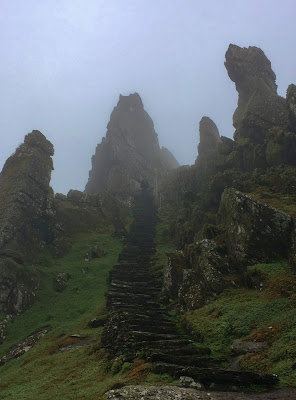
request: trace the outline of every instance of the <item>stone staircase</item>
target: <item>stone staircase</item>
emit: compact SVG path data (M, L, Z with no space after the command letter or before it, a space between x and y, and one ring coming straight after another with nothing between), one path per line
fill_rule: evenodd
M153 239L155 234L156 212L152 199L147 188L143 188L136 200L134 210L134 221L124 248L119 258L119 264L114 267L110 274L110 283L107 298L107 305L109 316L103 332L102 341L111 359L124 354L125 361L131 361L138 357L144 359L152 364L152 371L156 373L168 373L175 377L189 376L201 382L208 388L212 383L228 386L247 386L253 384L271 386L277 383L277 377L273 375L262 375L249 372L242 372L223 369L222 366L225 360L210 357L210 349L195 346L193 342L180 336L174 324L170 319L166 311L157 301L161 286L157 281L151 265L151 257L155 252Z

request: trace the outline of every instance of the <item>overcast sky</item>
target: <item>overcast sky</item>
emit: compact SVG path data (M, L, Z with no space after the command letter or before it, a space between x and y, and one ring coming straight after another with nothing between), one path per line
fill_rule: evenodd
M197 154L199 120L205 115L213 119L222 135L233 137L232 116L237 103L237 94L224 66L225 53L230 43L246 47L250 45L261 47L269 59L276 74L279 94L284 96L288 85L296 82L296 0L9 0L0 0L0 124L1 140L0 168L29 131L37 128L54 144L55 150L52 186L56 192L67 193L70 188L84 190L96 146L105 134L111 111L117 103L120 94L126 95L136 92L140 94L146 110L152 118L161 145L170 149L181 164L193 164Z

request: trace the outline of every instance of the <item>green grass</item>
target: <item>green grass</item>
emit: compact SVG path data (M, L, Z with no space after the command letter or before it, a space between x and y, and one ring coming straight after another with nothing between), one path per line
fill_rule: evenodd
M38 265L28 267L28 271L42 275L42 282L36 296L36 300L33 306L23 314L7 325L7 339L1 347L1 356L21 340L45 326L50 326L50 332L31 350L20 358L8 363L1 367L0 399L51 399L57 397L65 399L93 399L95 393L103 392L105 387L117 378L112 377L104 382L97 382L100 375L104 374L103 364L107 362L103 356L104 362L99 359L94 347L94 354L89 355L89 347L69 352L54 354L58 347L73 333L82 333L93 337L98 344L102 328L91 330L88 326L89 320L99 314L104 308L108 274L112 266L116 264L118 255L122 248L122 242L107 235L93 233L75 235L71 250L64 258L56 260L52 259L47 249L43 252ZM61 272L70 274L71 278L65 291L61 293L55 292L53 288L53 279ZM98 243L107 252L107 256L86 262L84 256L89 247ZM82 273L82 268L88 266L89 274Z
M122 241L103 234L95 233L87 233L74 235L71 251L63 258L54 261L47 249L43 252L38 265L28 267L28 271L42 275L42 283L37 293L35 304L26 312L7 325L7 339L1 347L1 356L21 340L45 326L50 326L50 332L37 343L32 349L22 356L0 367L0 400L51 400L56 398L66 400L80 399L89 400L99 400L107 390L129 384L136 384L161 385L168 381L166 376L150 374L149 365L137 359L133 364L116 361L112 364L107 358L105 352L100 346L100 339L103 328L92 329L87 326L90 319L106 312L104 306L107 289L108 273L116 262L123 245ZM56 352L58 348L69 344L69 335L74 333L85 334L94 339L94 343L79 349L63 352ZM55 292L53 288L53 279L61 272L71 274L67 289L61 293ZM107 256L87 262L83 258L91 245L99 245L107 252ZM88 266L89 274L82 273L82 268Z
M241 365L246 369L264 373L277 373L283 385L296 386L296 371L291 367L296 361L296 278L289 269L285 262L270 264L259 264L249 268L250 272L259 271L263 273L265 281L265 287L262 291L243 288L229 289L205 307L186 313L184 317L184 322L190 325L194 335L202 341L203 345L211 348L214 356L229 357L231 344L237 339L243 339L257 341L264 341L268 343L269 349L260 353L244 356Z

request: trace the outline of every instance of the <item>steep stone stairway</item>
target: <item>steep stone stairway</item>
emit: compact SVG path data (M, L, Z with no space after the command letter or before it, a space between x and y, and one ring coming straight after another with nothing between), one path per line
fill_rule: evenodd
M110 283L107 298L107 305L109 316L103 332L102 341L111 359L123 354L127 362L139 357L152 363L152 370L156 373L168 373L176 377L183 376L189 376L201 382L207 387L212 383L221 384L231 386L243 386L254 384L270 386L276 383L278 379L273 375L262 375L249 372L232 371L223 369L221 365L225 360L210 357L210 349L195 346L192 341L185 339L178 334L175 326L164 309L160 305L158 301L161 286L157 281L151 265L151 258L155 252L154 241L156 218L156 210L153 204L152 198L147 188L143 188L135 201L134 214L134 221L124 248L119 258L119 262L110 273Z

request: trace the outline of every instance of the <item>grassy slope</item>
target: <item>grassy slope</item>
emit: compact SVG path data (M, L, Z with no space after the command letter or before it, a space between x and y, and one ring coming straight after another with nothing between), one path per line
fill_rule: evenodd
M39 265L28 268L34 272L38 271L43 277L42 284L37 294L37 301L30 309L7 326L7 339L0 349L0 357L21 340L45 326L51 325L50 332L32 349L21 357L8 363L0 368L0 399L21 400L50 400L54 398L69 400L75 399L98 400L108 389L128 384L148 384L158 385L170 383L174 383L172 378L166 375L161 376L150 373L148 365L137 359L132 365L119 359L112 364L108 360L104 351L100 346L100 338L103 328L91 329L87 325L91 318L105 313L105 296L109 271L116 263L123 244L120 240L111 238L110 236L96 233L76 235L73 239L73 244L70 252L64 257L54 261L47 251L43 252ZM74 333L84 334L91 337L95 340L93 344L79 349L63 352L55 353L57 349L71 343L69 336ZM60 272L70 273L71 278L68 282L68 288L62 293L58 293L53 290L53 279ZM106 257L85 262L84 257L89 246L99 244L107 253ZM167 245L164 241L156 259L163 260ZM82 273L82 267L89 267L89 274ZM157 229L161 232L162 228Z
M283 385L296 386L296 371L294 367L296 359L296 277L289 270L285 262L270 264L262 264L248 268L251 275L260 273L265 281L265 287L262 291L243 288L231 289L225 292L216 299L211 301L210 304L200 309L189 312L184 316L184 322L190 325L195 336L202 339L203 345L210 347L216 356L229 356L230 348L235 339L241 338L254 341L267 341L269 349L260 353L244 356L241 362L243 368L259 372L277 373Z
M98 344L102 328L96 329L90 329L87 325L90 319L103 312L108 273L117 260L118 255L122 247L122 242L109 236L96 233L76 235L73 239L73 245L69 254L58 260L53 260L45 250L39 265L30 267L32 271L38 270L43 276L42 284L37 294L37 299L34 306L7 326L7 338L0 350L2 355L11 347L24 338L46 325L51 325L51 330L35 347L22 357L1 367L0 399L51 399L57 397L65 399L93 399L95 394L102 393L113 381L120 378L111 376L106 381L100 382L101 378L105 373L106 361L102 353L98 353L95 346L82 348L78 350L55 354L54 353L59 346L67 343L69 335L75 333L86 334L94 338ZM62 271L71 274L67 289L62 293L58 293L53 290L53 278ZM108 254L104 257L86 262L83 257L91 244L99 244ZM89 269L89 274L84 274L82 270L86 265Z

